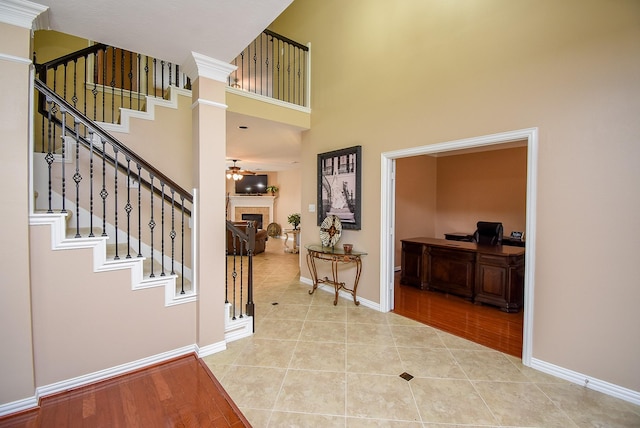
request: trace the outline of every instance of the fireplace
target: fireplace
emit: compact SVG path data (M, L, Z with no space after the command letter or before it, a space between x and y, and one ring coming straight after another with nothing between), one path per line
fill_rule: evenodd
M256 229L263 229L263 215L261 214L244 213L241 215L243 221L251 221L256 222L257 226Z
M265 227L275 220L273 213L275 197L263 195L261 196L236 196L229 196L229 204L228 215L232 221L239 221L244 218L244 214L260 214L262 217L261 224Z

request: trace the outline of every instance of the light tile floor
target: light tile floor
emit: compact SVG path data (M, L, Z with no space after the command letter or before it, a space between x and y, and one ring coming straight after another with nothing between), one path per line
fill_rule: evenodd
M340 299L337 306L333 306L333 294L321 291L309 296L309 286L299 281L299 255L283 253L281 240L269 238L266 252L256 257L254 264L256 323L254 336L230 343L228 349L204 359L232 398L255 428L268 427L450 427L640 427L640 407L570 383L523 366L520 360L397 315L354 306L352 300ZM405 372L415 377L408 381L398 376Z

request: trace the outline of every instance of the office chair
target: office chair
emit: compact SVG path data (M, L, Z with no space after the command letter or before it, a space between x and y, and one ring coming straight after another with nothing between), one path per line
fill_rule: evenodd
M492 222L479 221L477 224L477 229L473 236L473 242L484 245L502 245L503 230L503 226L501 222Z

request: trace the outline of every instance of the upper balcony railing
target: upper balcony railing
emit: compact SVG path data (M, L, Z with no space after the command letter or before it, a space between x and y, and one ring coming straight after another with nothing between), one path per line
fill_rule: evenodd
M228 77L228 83L230 87L305 107L309 107L309 86L310 56L308 47L268 30L264 30L250 45L246 47L232 63L239 68Z

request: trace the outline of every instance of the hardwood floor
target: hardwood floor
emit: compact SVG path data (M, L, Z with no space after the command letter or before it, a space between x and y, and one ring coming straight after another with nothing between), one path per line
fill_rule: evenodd
M0 420L0 427L135 427L229 427L238 428L251 426L232 401L206 365L193 354L129 374L42 399L39 409L6 418Z
M399 281L400 273L395 274L395 307L393 312L494 349L520 358L522 354L523 328L523 311L516 313L505 313L494 307L474 304L462 298L444 293L432 291L424 291L410 286L400 285Z

